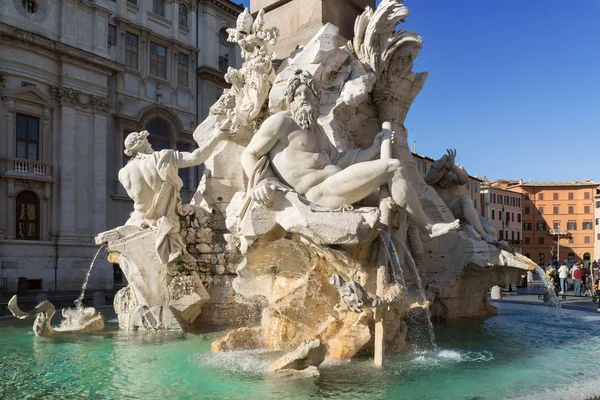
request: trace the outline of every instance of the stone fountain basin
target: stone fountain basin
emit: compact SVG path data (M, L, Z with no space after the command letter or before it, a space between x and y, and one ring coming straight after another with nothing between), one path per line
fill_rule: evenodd
M11 351L3 352L0 365L3 397L14 398L53 396L59 398L84 398L92 395L101 398L127 398L132 399L191 398L300 399L329 397L334 398L394 398L411 399L474 398L493 399L516 398L591 398L591 394L600 392L600 381L594 368L600 349L600 315L563 309L562 316L551 308L498 303L500 314L486 319L468 319L435 325L439 352L417 349L389 360L383 368L376 368L369 358L348 362L321 364L319 378L276 378L267 372L268 367L282 352L261 351L214 353L210 351L210 344L225 332L206 333L199 335L118 331L116 319L110 316L106 322L108 329L101 334L71 335L42 338L33 336L29 321L7 320L0 322L0 346ZM427 341L417 334L408 336L415 345ZM556 373L559 359L561 373Z

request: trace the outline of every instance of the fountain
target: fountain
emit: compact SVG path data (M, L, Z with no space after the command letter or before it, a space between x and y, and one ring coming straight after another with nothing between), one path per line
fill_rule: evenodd
M239 44L245 61L241 70L230 68L224 78L233 86L225 91L193 134L199 148L187 154L171 150L153 151L147 140L148 132L133 132L125 139L125 151L132 159L119 173L119 179L134 202L134 210L125 225L97 235L96 243L107 247L109 261L119 264L129 284L114 297L115 315L100 334L112 340L98 343L95 334L77 338L77 353L114 343L114 348L101 350L103 360L85 359L85 368L104 368L103 377L96 376L95 396L116 398L128 392L134 398L197 397L200 390L209 397L240 396L254 398L367 396L417 398L427 392L431 398L477 396L496 398L545 392L538 383L520 393L506 389L521 372L537 383L537 366L549 363L546 354L532 354L526 342L514 351L506 344L548 333L535 324L553 320L550 335L584 326L586 319L575 313L569 324L543 312L524 312L521 306L500 305L505 314L480 321L499 312L485 297L488 288L509 283L523 271L535 268L535 263L493 239L485 220L475 219L467 201L457 192L463 184L458 180L450 192L443 182L445 172L461 170L454 162L454 149L439 160L435 183L427 184L416 169L408 145L404 119L428 75L411 71L423 41L416 33L396 28L410 13L397 0L383 0L375 11L368 8L356 21L353 41L345 42L334 25L326 24L311 40L279 64L268 48L280 38L277 27L265 27L263 10L254 17L246 10L239 17L236 28L229 30L229 40ZM179 194L182 184L176 169L204 163L207 169L191 204L182 204ZM423 309L432 349L414 351L407 322L410 312ZM70 396L92 395L78 379L89 374L75 363L67 378ZM33 342L37 358L59 363L70 355L49 356L45 347L65 342ZM487 375L502 374L505 389L489 388L492 377L476 381L465 378L484 368ZM575 366L581 362L568 359L569 340L563 339L551 353ZM14 312L25 317L43 314L49 319L54 309L46 303L33 313ZM41 393L60 394L44 383L28 389L35 396ZM448 194L460 197L461 210L449 205ZM592 330L585 333L593 348L600 348ZM532 358L516 370L512 358L523 360L528 354ZM451 340L458 334L465 339L460 344ZM418 297L407 288L416 283ZM434 327L433 317L447 321ZM11 383L3 390L13 394Z
M95 262L98 256L105 247L101 246L96 253L91 263L85 278L80 295L74 302L76 308L66 308L61 311L63 319L58 327L54 328L51 324L52 319L55 313L55 308L53 304L48 301L43 301L36 306L33 311L25 312L20 309L17 303L17 295L13 296L8 303L8 308L14 316L20 319L34 319L33 331L38 336L49 336L76 333L86 333L102 331L105 327L105 317L92 307L84 307L83 302L88 281Z

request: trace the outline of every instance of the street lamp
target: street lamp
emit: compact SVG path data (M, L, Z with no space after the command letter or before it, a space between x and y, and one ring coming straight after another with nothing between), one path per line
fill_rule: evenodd
M557 265L560 265L560 221L558 222L557 231Z
M502 231L501 229L502 235L501 240L506 240L505 235L506 237L505 228L505 221L504 217L505 213L505 209L503 205L501 212L500 210L500 212L502 225Z

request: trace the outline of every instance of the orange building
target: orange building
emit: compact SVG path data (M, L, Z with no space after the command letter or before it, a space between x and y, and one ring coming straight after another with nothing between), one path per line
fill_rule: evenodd
M600 184L590 180L574 180L561 182L521 182L507 188L513 192L522 193L523 203L523 254L540 264L545 264L556 259L574 261L594 260L598 255L594 255L594 197L596 193L596 189Z

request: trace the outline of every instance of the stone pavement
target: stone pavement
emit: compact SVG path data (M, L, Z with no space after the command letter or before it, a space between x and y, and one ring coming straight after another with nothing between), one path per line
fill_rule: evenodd
M534 286L530 287L521 287L517 288L511 292L505 290L501 291L503 296L502 300L491 300L492 304L499 302L509 302L542 306L553 306L551 302L545 302L538 298L538 294L543 294L545 291L540 281L534 281ZM597 308L598 308L597 304L592 301L592 297L577 297L573 295L573 291L568 291L566 294L566 298L564 301L559 294L559 296L561 307L567 309L573 309L598 313Z

